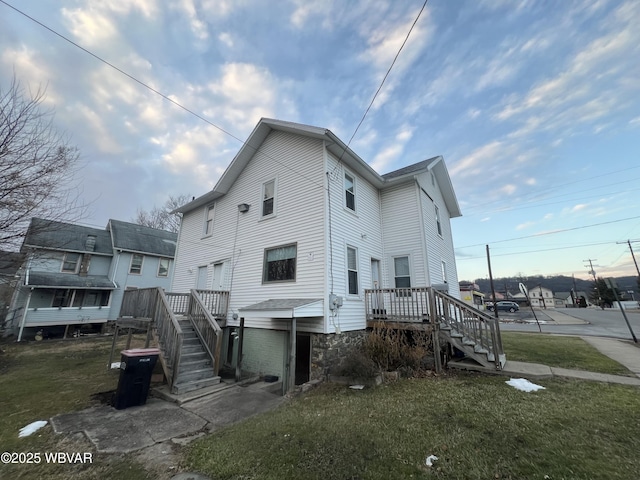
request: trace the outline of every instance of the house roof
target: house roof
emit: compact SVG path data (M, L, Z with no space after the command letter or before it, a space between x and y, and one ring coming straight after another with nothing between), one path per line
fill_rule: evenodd
M272 318L293 318L316 317L324 316L323 299L270 299L239 309L240 312L250 312L251 316L255 317Z
M44 272L36 272L30 271L25 281L25 285L36 288L63 288L86 289L101 289L112 290L117 288L115 284L106 276L99 276L91 275L83 276L60 273Z
M22 264L24 260L24 254L17 252L12 252L0 251L0 276L12 276L16 274Z
M37 218L32 219L23 243L23 248L28 247L56 250L79 252L90 252L94 254L112 255L111 239L109 233L104 230L80 225ZM95 245L92 250L87 243L87 238L91 236L95 237Z
M227 193L247 165L259 149L262 143L273 130L282 131L325 141L327 150L349 167L353 171L375 186L380 189L411 179L416 175L428 170L432 170L438 182L451 217L456 217L461 215L459 206L443 158L439 156L414 164L384 175L380 175L341 140L328 129L274 119L262 118L238 152L217 183L211 191L197 198L174 211L178 213L184 213L213 202Z
M111 234L113 244L113 248L126 251L153 254L160 256L174 258L177 239L177 234L168 231L156 229L132 223L111 219L107 227Z

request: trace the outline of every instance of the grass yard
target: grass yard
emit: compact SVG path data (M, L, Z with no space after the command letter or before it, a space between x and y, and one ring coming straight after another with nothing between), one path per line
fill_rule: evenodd
M465 479L640 479L640 388L615 385L555 379L537 381L547 389L534 393L523 393L505 384L506 378L470 373L454 373L437 378L409 379L371 389L359 391L327 383L276 410L204 438L177 452L182 456L181 470L202 471L213 479ZM92 395L116 388L118 373L105 370L112 339L99 338L0 345L0 450L11 452L94 452L90 443L81 435L68 437L55 435L50 424L30 437L18 439L18 430L29 423L97 404ZM168 478L166 470L161 478L149 463L140 463L137 455L94 454L92 465L0 465L0 479L44 479L61 480L118 479L135 480ZM576 338L503 333L508 358L624 375L621 365L604 361L593 348ZM440 457L433 467L425 467L425 459L432 454Z
M602 354L592 346L578 337L510 332L502 332L502 336L504 349L508 360L520 361L544 364L553 367L591 371L601 373L628 376L635 376L627 368L617 362Z
M59 341L45 341L37 343L5 344L0 345L0 403L0 443L2 452L68 452L93 452L91 444L81 436L77 438L66 438L55 434L50 424L32 435L24 438L18 438L19 429L37 420L48 420L57 414L82 409L97 403L90 397L94 394L115 389L118 381L118 372L110 372L106 369L112 338L101 338ZM97 455L94 451L93 464L57 465L42 463L28 465L0 464L0 479L103 479L108 478L133 480L153 478L146 473L143 467L128 457ZM123 338L118 351L123 348L125 339Z

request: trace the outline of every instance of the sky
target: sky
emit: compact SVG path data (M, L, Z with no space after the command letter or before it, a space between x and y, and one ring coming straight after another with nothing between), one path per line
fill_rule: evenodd
M589 279L589 258L598 277L637 275L627 242L640 254L640 4L635 0L546 1L540 0L430 0L419 18L386 81L350 145L355 152L381 174L439 155L445 159L463 216L451 220L459 280L488 278L486 248L489 244L493 276L573 275ZM262 116L328 128L346 142L350 139L424 4L422 0L177 0L169 2L161 0L0 0L0 87L6 88L13 74L27 90L46 86L45 106L55 109L55 125L81 152L82 199L91 204L83 223L104 228L109 218L131 221L138 210L162 205L169 195L201 196L213 187ZM198 118L85 52L89 51L208 121ZM78 48L6 5L11 5L87 50Z

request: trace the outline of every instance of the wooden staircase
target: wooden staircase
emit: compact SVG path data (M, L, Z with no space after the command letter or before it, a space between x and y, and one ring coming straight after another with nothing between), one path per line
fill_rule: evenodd
M430 329L433 333L434 351L441 351L440 345L445 344L449 359L448 365L468 368L470 364L485 368L501 370L506 362L501 339L499 324L497 319L461 301L434 287L411 287L413 288L377 289L365 290L365 308L368 327L373 327L380 322L393 328L409 329L421 326L425 329ZM441 369L440 355L436 355L436 371Z
M434 290L434 301L433 305L439 322L440 339L450 346L448 366L465 368L476 364L484 368L502 370L506 362L506 358L502 346L499 324L496 318L476 309L445 293Z
M178 371L172 389L172 393L176 394L180 394L214 385L220 383L220 376L217 375L212 360L209 356L191 322L187 316L176 316L183 333L183 342L181 351ZM162 342L160 338L159 342L162 351ZM174 368L170 363L167 367Z
M220 367L220 352L222 344L222 330L218 322L226 318L228 299L228 292L216 291L193 290L189 293L165 293L160 287L125 291L120 316L122 318L135 318L144 317L152 319L153 335L161 352L160 361L172 394L180 394L207 387L220 383L218 372Z

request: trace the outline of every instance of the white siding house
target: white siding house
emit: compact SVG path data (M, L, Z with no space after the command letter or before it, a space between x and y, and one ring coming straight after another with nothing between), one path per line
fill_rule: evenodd
M177 210L182 216L171 290L184 293L194 288L230 291L224 358L233 358L235 330L244 319L246 341L243 346L242 366L256 373L287 376L288 359L294 352L297 357L296 370L307 368L306 377L321 364L325 355L320 351L360 334L366 329L365 290L373 288L420 287L447 283L451 295L460 298L450 225L450 219L461 215L457 201L442 157L436 157L385 175L378 174L328 129L263 118L212 190ZM263 345L270 345L270 355L265 354ZM305 372L296 371L296 376L305 377ZM289 335L296 330L295 340Z

